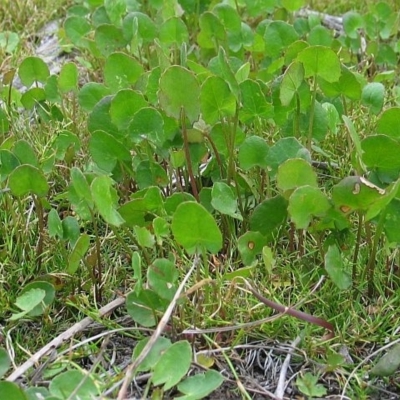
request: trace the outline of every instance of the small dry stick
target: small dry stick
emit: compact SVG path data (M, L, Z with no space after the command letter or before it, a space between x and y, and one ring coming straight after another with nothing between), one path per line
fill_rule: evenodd
M77 323L61 334L55 338L32 356L5 379L9 381L14 381L27 371L31 367L38 363L41 358L48 353L53 350L57 348L72 337L83 330L93 322L93 318L87 317L78 323ZM109 303L103 307L99 311L99 316L102 317L106 315L111 312L125 303L125 297L118 297L118 298Z
M301 341L301 337L299 335L291 344L291 348L288 353L282 366L281 370L277 387L275 391L275 395L278 399L282 399L284 396L287 371L290 364L291 357L296 348Z
M117 400L123 400L127 398L126 394L129 386L133 378L135 372L139 365L149 353L153 346L164 330L170 318L174 308L190 276L199 263L199 257L196 255L191 267L179 286L173 298L164 314L152 335L140 354L126 370L125 378L123 382L120 390L118 394Z

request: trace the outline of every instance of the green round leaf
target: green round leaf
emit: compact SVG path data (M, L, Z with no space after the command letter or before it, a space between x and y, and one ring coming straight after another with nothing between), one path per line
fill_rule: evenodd
M131 12L124 18L123 23L123 30L124 36L129 43L137 34L143 41L143 43L149 43L153 41L157 35L157 29L155 24L153 20L147 15L143 13L139 12Z
M279 139L269 150L267 157L267 163L271 170L271 175L275 175L280 164L291 158L306 158L299 155L304 153L305 148L300 144L298 140L292 137Z
M280 98L282 105L287 106L290 104L294 96L297 92L300 86L304 79L304 69L302 64L298 62L293 62L288 68L285 73L280 86Z
M238 239L238 248L244 265L248 266L252 264L256 258L257 255L261 254L263 247L267 244L267 240L265 236L263 236L260 232L256 232L248 231Z
M45 83L50 74L49 69L47 65L41 58L37 57L26 57L21 63L19 67L18 73L22 83L26 86L29 87L35 82Z
M65 93L69 91L75 91L78 86L78 69L75 63L69 62L62 66L58 80L58 86L61 93Z
M305 72L305 77L313 76L322 78L329 82L335 82L339 80L341 74L341 70L339 58L333 50L327 47L321 46L310 46L301 51L296 59L303 64Z
M283 197L278 195L278 196L268 199L259 204L254 210L250 218L250 225L251 231L260 232L264 236L271 238L274 230L281 226L285 221L287 217L287 201Z
M212 194L212 198L211 203L215 210L219 211L220 213L229 215L242 221L242 216L237 213L237 198L232 188L225 183L221 182L216 182L213 186L211 194Z
M94 381L89 375L77 370L70 370L57 375L50 383L49 390L52 395L64 400L70 399L71 397L82 400L91 400L99 395L99 391Z
M144 71L141 64L133 58L124 53L118 52L108 55L104 68L104 80L106 85L114 92L116 92L121 89L125 89L135 84Z
M239 148L238 158L240 165L244 170L248 170L256 166L263 168L267 168L267 157L269 150L269 148L265 140L260 137L256 136L248 136L244 141Z
M129 89L123 89L118 92L112 99L109 111L112 123L116 125L120 130L124 130L128 128L135 114L141 109L148 105L144 97L140 92Z
M17 33L10 31L2 31L4 32L0 32L0 47L4 53L12 53L17 47L19 43L20 39Z
M205 398L219 387L224 381L224 377L217 371L211 369L203 373L199 373L193 376L191 376L179 383L178 388L179 391L185 394L187 399L198 399Z
M379 168L389 170L394 170L400 168L400 143L397 141L385 135L375 135L365 138L361 143L361 147L363 152L362 159L366 166L373 168Z
M44 89L43 88L33 87L26 91L21 97L21 102L24 107L25 108L29 110L34 108L37 105L45 100L46 100L46 94Z
M169 260L165 259L157 259L152 263L148 269L147 273L148 283L151 289L156 293L162 298L166 300L171 301L177 289L176 283L179 277L178 270L174 263Z
M353 39L357 39L359 36L358 30L364 28L364 21L362 16L357 12L353 11L349 11L343 15L343 27L346 34L349 38Z
M200 87L194 74L185 68L178 66L171 66L161 76L159 86L158 98L166 114L179 120L183 108L186 115L192 122L198 119L199 113L199 103Z
M137 142L146 139L154 143L161 145L164 141L164 120L161 114L156 109L149 107L145 107L136 112L131 121L129 125L128 132L129 136L133 142Z
M272 104L268 103L259 83L253 80L247 79L240 84L241 99L241 103L240 114L239 113L240 120L247 123L252 121L257 118L268 119L273 117L273 108Z
M332 199L336 208L340 210L344 213L347 213L356 210L365 210L386 193L384 190L373 185L360 176L351 176L345 178L332 188Z
M200 15L199 21L200 31L198 35L197 39L199 46L203 48L210 49L215 48L216 42L223 42L226 38L226 33L223 25L216 15L210 12L205 12Z
M400 117L400 107L393 107L384 111L380 117L377 124L377 133L383 134L389 136L393 138L400 139L400 123L399 125Z
M160 26L159 37L161 42L167 45L175 44L180 46L183 43L187 42L189 38L188 30L185 24L182 19L177 17L173 17L163 22L164 23Z
M22 389L16 384L12 382L4 381L0 381L0 393L3 399L22 400L28 400L27 396L26 395Z
M30 309L28 315L31 316L37 316L42 315L46 308L50 306L53 301L55 297L55 289L53 285L48 282L44 281L35 281L26 285L22 290L21 295L28 293L33 290L40 290L44 292L44 298L39 302L41 303Z
M214 124L220 119L226 117L234 117L236 110L236 99L225 80L217 76L210 76L203 84L201 89L200 100L202 114L205 121L210 124Z
M324 216L331 206L326 196L321 192L319 188L311 186L301 186L294 191L290 197L289 200L288 212L297 229L307 229L314 216Z
M78 102L82 109L87 112L91 111L100 100L104 97L110 94L110 90L104 85L100 83L94 82L89 82L84 85L80 90L78 94Z
M289 159L279 166L277 176L277 185L279 189L283 192L289 191L297 188L301 186L308 185L312 186L317 187L317 176L311 165L303 159L295 158L297 159Z
M172 232L177 242L185 248L187 252L192 254L196 252L200 252L204 249L209 251L212 253L217 253L222 247L222 235L213 217L204 207L197 203L193 202L185 202L178 206L172 218Z
M382 109L384 103L384 99L385 89L383 84L377 82L373 82L367 84L362 91L362 103L370 108L371 112L376 115L379 114ZM386 133L387 128L386 124L391 125L389 117L387 121L384 120L381 127L382 131L380 131L379 122L378 125L378 133ZM400 133L400 131L396 124L396 131ZM398 114L396 118L400 117Z
M161 299L154 291L147 289L142 289L137 294L135 290L128 294L126 301L126 305L128 313L134 321L142 326L147 327L153 327L156 323L155 311L165 311L166 307L168 306L169 302Z
M103 55L107 56L116 50L123 49L128 43L124 37L122 29L117 28L115 25L107 24L101 24L96 28L95 35L95 42L98 48ZM130 73L127 70L126 73Z
M46 196L48 192L49 188L47 181L42 172L37 168L30 165L23 164L19 166L10 173L9 180L9 186L11 191L13 195L20 197L24 196L28 194L34 194L40 197Z
M67 37L72 43L78 47L87 47L87 40L86 36L91 30L91 26L86 18L79 16L74 15L69 17L65 20L64 25L65 33Z
M163 390L165 391L170 389L177 384L188 371L192 360L192 352L191 347L188 341L179 341L167 348L155 366L153 372L152 379L152 383L157 386L158 385L164 384Z
M66 269L66 273L71 274L69 275L74 275L78 269L81 261L84 257L89 248L90 244L90 239L89 235L85 234L81 234L76 241L70 254L68 258L68 266Z
M152 346L151 349L142 362L139 364L138 371L148 371L152 369L157 363L166 349L168 349L172 344L170 340L164 337L159 337L156 341ZM150 338L144 338L137 343L133 352L133 359L138 358L141 353L143 349L147 344Z
M100 131L96 131L91 136L89 144L89 151L95 163L103 170L108 172L112 172L118 162L130 162L132 157L129 151L122 143L106 132Z
M103 131L114 136L118 136L118 129L112 121L110 115L109 111L111 106L112 96L108 96L101 99L95 106L89 116L88 125L88 129L90 133L97 131Z
M141 189L147 188L151 186L167 186L169 182L168 176L166 172L160 164L148 160L144 160L139 163L136 169L136 180L139 187Z
M283 21L272 21L267 27L264 32L265 48L266 55L267 55L275 59L279 57L283 51L285 49L294 42L298 39L298 35L296 31L293 26Z

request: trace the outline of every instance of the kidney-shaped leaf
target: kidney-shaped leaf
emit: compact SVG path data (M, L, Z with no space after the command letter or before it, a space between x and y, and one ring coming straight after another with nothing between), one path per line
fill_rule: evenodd
M274 230L283 224L286 219L287 215L287 201L281 196L278 196L271 198L264 201L255 208L250 218L250 227L252 231L257 231L266 237L270 238Z
M165 350L171 346L171 341L167 338L163 337L159 337L152 346L149 352L141 363L139 364L138 371L148 371L153 368L161 357ZM138 342L134 350L133 355L133 360L139 357L143 349L147 344L150 338L146 337Z
M195 202L184 202L178 206L173 216L171 229L177 242L183 246L190 254L205 249L212 253L216 253L222 248L222 235L212 215L202 206Z
M135 83L143 73L143 68L140 63L133 58L124 53L116 52L108 56L104 68L104 79L106 84L112 91L116 92L120 89L124 89L129 87Z
M83 372L78 370L69 370L58 375L52 380L49 387L50 393L60 399L72 399L89 400L95 398L99 395L99 391L95 383L91 377Z
M385 194L386 191L374 185L363 178L358 176L351 176L345 178L332 188L332 198L334 205L344 213L347 213L356 210L365 210Z
M171 301L176 291L176 282L179 276L177 268L173 262L167 259L157 259L149 267L147 272L148 282L151 288L162 298Z
M43 173L37 168L30 165L25 164L19 166L12 171L9 177L9 186L11 191L13 195L18 196L24 196L30 193L32 193L40 197L44 196L48 193L49 187L47 181Z
M311 165L303 159L298 158L294 158L286 161L279 166L277 176L277 185L280 190L284 192L295 189L301 186L308 185L317 187L317 176Z
M378 168L390 170L394 170L400 168L400 143L397 141L385 135L375 135L364 138L361 143L361 147L363 151L362 159L366 166L373 168Z
M377 124L377 132L395 138L400 138L400 123L399 125L400 117L400 107L393 107L384 111L380 117Z
M186 115L191 121L195 121L199 115L199 103L200 87L194 74L187 69L180 66L170 66L161 76L159 86L158 98L166 114L175 118L180 118L182 107L184 110Z
M322 216L330 209L330 204L327 198L317 187L309 186L303 186L296 189L289 198L289 202L288 211L293 221L298 229L306 229L311 221L313 216Z
M45 295L39 304L31 308L29 312L29 316L37 316L42 315L45 310L53 301L55 297L55 290L54 286L50 283L45 281L33 281L25 286L22 291L20 295L31 292L33 290L39 290L43 291Z
M185 341L180 341L175 343L164 352L156 365L155 365L152 377L152 384L157 385L164 384L164 390L170 389L178 383L188 371L192 360L192 351L189 342Z
M175 397L176 400L188 400L203 399L218 388L224 381L224 377L217 371L210 369L204 373L200 373L189 377L180 383L179 382L178 389L179 391L186 394L187 396Z
M119 141L114 136L102 131L96 131L91 136L89 144L89 149L92 157L98 167L108 172L111 172L119 161L129 162L131 159L131 155L128 149Z
M341 72L340 62L338 57L332 49L324 46L310 46L301 51L297 58L302 63L304 67L306 77L313 76L318 76L329 82L335 82L339 80Z
M211 194L212 198L211 203L215 210L219 211L223 214L226 214L238 219L242 220L242 216L239 214L237 214L237 199L231 187L225 183L221 182L216 182L213 186Z
M41 58L37 57L26 57L21 63L19 67L19 71L18 71L21 81L25 86L30 87L35 81L45 83L47 79L50 74L49 69L47 65Z
M202 86L200 98L201 108L204 120L209 124L213 124L218 121L218 119L225 117L233 117L236 111L236 99L233 93L232 93L228 84L225 80L217 76L211 76L206 80Z
M260 137L256 136L248 136L244 141L239 148L238 158L240 165L244 170L248 170L256 166L263 168L267 168L267 157L269 150L268 145L265 140Z
M28 398L24 391L16 384L12 382L5 381L1 381L0 384L0 393L3 399L24 400L28 400Z
M256 232L248 231L238 239L238 249L240 253L243 263L247 266L252 264L255 259L257 255L261 254L263 247L267 244L267 240L265 236L263 236L260 232Z

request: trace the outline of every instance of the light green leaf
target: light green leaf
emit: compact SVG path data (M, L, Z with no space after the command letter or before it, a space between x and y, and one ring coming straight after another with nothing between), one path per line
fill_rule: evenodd
M227 214L242 221L242 216L237 213L237 199L234 193L232 188L225 183L221 182L216 182L213 186L211 194L212 198L211 203L215 210L219 211L223 214Z
M95 383L90 375L78 370L69 370L58 375L50 382L49 389L50 393L60 399L67 400L67 399L84 400L91 400L99 395L99 390Z
M212 124L225 117L234 117L236 110L236 99L225 80L217 76L211 76L204 82L201 89L200 100L202 114L204 119L207 123Z
M178 383L188 371L192 360L192 351L189 342L185 341L180 341L167 348L155 366L152 377L152 383L157 386L158 385L164 384L163 391L169 390Z
M347 270L346 266L344 264L340 251L336 245L330 245L325 255L325 268L328 274L334 283L339 289L344 290L348 289L352 285L352 280L351 276Z
M171 228L176 241L180 244L190 253L194 253L203 249L210 251L212 253L216 253L222 248L222 235L213 217L204 207L197 203L193 202L184 202L178 206L173 216Z
M217 371L210 369L204 373L200 373L193 376L187 378L178 385L178 390L186 395L182 396L175 397L176 400L192 400L203 399L217 389L224 381L224 377Z
M46 179L41 171L37 168L30 165L25 164L19 166L10 173L9 180L9 186L11 191L13 195L20 197L24 196L28 194L32 193L40 197L42 197L46 195L49 189L49 186Z
M329 210L331 206L326 196L322 193L318 187L310 186L302 186L296 189L290 196L289 201L288 211L297 229L307 229L314 216L323 216Z
M117 199L118 199L116 190L112 187L113 181L107 176L103 175L95 178L91 185L91 191L93 199L98 211L105 221L110 224L116 226L122 225L125 221L116 210L117 203Z
M303 159L297 158L291 158L279 166L277 176L277 185L280 190L284 193L291 190L295 189L301 186L308 185L315 187L317 187L317 176L311 165Z
M186 115L192 122L198 119L200 110L199 107L199 102L200 88L197 79L193 73L187 69L180 66L171 66L161 76L159 84L158 98L166 114L172 117L179 119L181 115L182 109L184 109Z
M303 64L305 72L305 77L315 76L315 77L319 76L329 82L335 82L339 80L341 72L340 62L338 57L334 51L330 48L322 46L310 46L301 51L296 59Z

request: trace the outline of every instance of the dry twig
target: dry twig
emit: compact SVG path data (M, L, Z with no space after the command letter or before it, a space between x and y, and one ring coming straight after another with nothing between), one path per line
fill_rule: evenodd
M89 326L93 322L93 318L87 317L81 321L77 323L61 334L55 338L32 356L5 379L9 381L14 381L27 371L31 367L38 363L41 358L48 353L62 345L66 341ZM118 297L118 298L109 303L103 307L99 311L99 316L102 317L110 313L125 303L125 297Z

